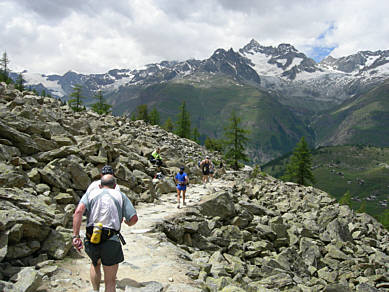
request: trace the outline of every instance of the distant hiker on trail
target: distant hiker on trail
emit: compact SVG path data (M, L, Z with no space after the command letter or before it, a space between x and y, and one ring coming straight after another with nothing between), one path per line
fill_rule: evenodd
M97 189L100 188L101 184L101 180L97 180L93 182L88 186L86 193L88 193L92 191L93 189ZM101 170L101 177L104 175L109 174L114 175L114 173L113 168L109 165L105 165ZM120 187L117 185L115 185L115 189L119 191L120 191Z
M203 176L202 180L205 188L205 186L208 181L208 177L210 173L211 162L209 158L209 156L205 156L207 157L202 161L200 163L200 167L202 170Z
M150 161L154 164L155 163L159 169L160 166L162 166L162 159L160 155L160 148L157 148L157 149L153 151L151 155L152 155L152 157Z
M138 220L137 214L131 202L126 195L115 189L116 181L112 174L107 174L101 177L101 188L93 189L90 193L86 192L81 199L73 217L73 245L79 252L83 246L79 233L82 221L82 217L85 211L87 216L86 238L84 239L85 251L92 261L90 269L90 276L92 285L95 292L99 291L101 276L101 264L103 265L105 289L105 292L116 292L116 276L118 269L118 264L124 260L123 250L120 242L125 243L120 231L122 221L129 226L136 224Z
M181 168L180 166L180 170L175 177L175 181L177 185L176 190L177 188L177 201L178 203L177 208L180 208L180 202L181 192L182 190L183 198L183 206L186 206L185 198L186 192L186 188L188 184L189 181L188 176L184 171L185 167L183 165Z
M215 168L215 167L211 160L210 161L209 176L209 182L212 182L214 178Z

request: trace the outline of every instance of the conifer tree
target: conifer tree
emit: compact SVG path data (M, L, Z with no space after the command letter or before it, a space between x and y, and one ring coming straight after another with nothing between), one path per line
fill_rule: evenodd
M164 129L169 132L173 132L174 128L174 125L170 117L168 117L168 118L165 122L163 126L163 130Z
M101 115L104 114L108 114L111 112L111 108L112 106L106 103L105 103L103 95L101 91L100 89L95 95L94 98L98 99L97 103L92 104L91 108L92 110L93 111Z
M149 115L149 119L151 124L154 125L160 125L160 115L155 106L154 106L152 110Z
M179 112L177 121L176 126L176 134L182 138L190 138L191 136L191 125L189 112L186 109L186 103L184 100L180 107L180 112Z
M79 84L77 84L73 86L73 92L69 95L74 98L72 100L71 98L68 102L70 106L75 112L79 112L84 110L82 99L84 98L81 93L82 89L82 86Z
M192 136L192 140L199 144L200 142L200 134L196 126L195 128L194 126Z
M19 91L23 91L25 90L24 85L25 80L23 78L22 72L21 74L20 72L16 80L16 86L15 84L16 89L21 90Z
M299 184L304 185L308 185L308 181L314 184L315 180L311 169L312 165L312 156L309 148L303 136L297 144L286 168L286 172L283 178L286 180L293 181Z
M8 84L9 84L11 80L9 77L9 60L6 52L4 52L0 60L0 82L5 82Z
M224 150L224 144L225 142L221 139L213 139L207 136L205 140L204 145L208 150L215 151L223 152Z
M235 111L233 111L229 120L229 124L225 128L225 144L226 150L225 157L227 162L231 165L233 169L238 170L240 167L240 162L247 162L249 161L248 157L245 153L245 146L248 142L248 130L243 129L240 125L241 121L240 117L237 116Z
M136 119L139 120L144 120L145 122L149 122L149 119L148 108L147 104L143 104L138 106L137 105L136 112Z
M351 195L350 191L347 191L339 200L339 204L344 205L348 205L351 209Z
M46 91L43 89L41 92L41 96L44 97L46 97Z

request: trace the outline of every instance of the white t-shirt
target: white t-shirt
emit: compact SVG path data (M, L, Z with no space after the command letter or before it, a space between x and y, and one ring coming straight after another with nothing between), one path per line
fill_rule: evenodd
M86 193L88 193L92 191L94 189L100 189L101 181L102 180L98 180L93 182L88 186ZM115 190L121 191L120 190L120 188L118 184L115 185Z
M114 189L104 188L103 189L97 188L85 193L80 202L86 206L87 216L87 226L91 226L95 223L101 222L104 227L116 230L120 230L122 219L125 218L128 222L136 213L136 212L131 202L126 195L119 191Z

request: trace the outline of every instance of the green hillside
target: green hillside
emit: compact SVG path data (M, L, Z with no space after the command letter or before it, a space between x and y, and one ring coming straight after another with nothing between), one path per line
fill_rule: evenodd
M315 130L317 137L316 145L336 145L357 144L381 146L389 146L389 139L386 138L389 136L389 80L376 87L365 94L356 97L346 102L332 110L319 116L311 125Z
M342 197L348 190L352 196L352 208L359 209L364 201L366 205L366 212L372 215L382 214L389 206L389 147L353 146L334 146L332 147L321 147L313 151L313 171L316 181L314 186L323 190L329 193L338 199ZM276 177L280 177L283 173L285 165L290 157L287 155L283 157L270 162L263 167L264 171Z
M178 113L180 104L185 100L193 125L199 129L203 139L207 136L214 138L222 138L223 133L232 109L236 110L242 120L243 126L250 130L250 143L248 151L254 163L267 161L289 151L303 135L312 143L312 134L301 120L285 106L268 94L248 85L238 85L232 80L226 78L214 77L219 79L212 80L212 86L204 86L204 81L200 85L192 82L170 83L155 84L140 91L137 100L129 98L116 105L114 110L134 109L138 104L148 104L150 108L156 106L161 115L162 122L170 117L174 120Z

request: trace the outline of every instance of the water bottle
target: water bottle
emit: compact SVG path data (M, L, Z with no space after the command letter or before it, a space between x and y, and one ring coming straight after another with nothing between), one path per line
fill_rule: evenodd
M103 224L99 222L100 223L94 224L93 232L91 237L90 242L94 244L99 244L101 240L101 234L102 232Z

